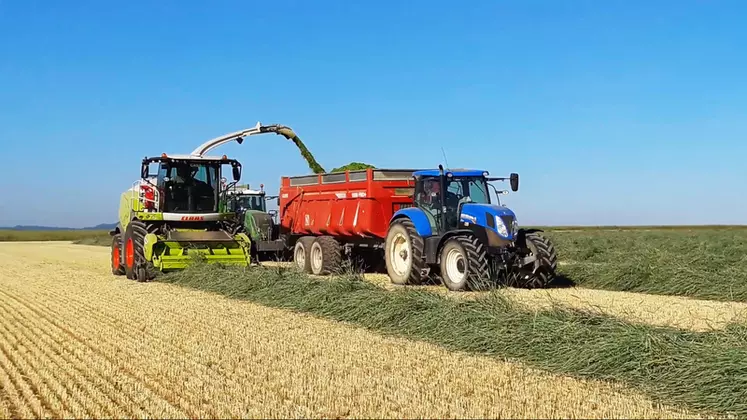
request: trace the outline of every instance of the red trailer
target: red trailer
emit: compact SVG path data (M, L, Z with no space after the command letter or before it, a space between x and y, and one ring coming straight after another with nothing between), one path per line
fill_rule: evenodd
M414 189L413 169L366 169L368 170L290 177L282 177L279 195L279 215L280 233L288 247L293 246L293 259L302 270L316 274L326 274L341 262L343 252L357 254L370 261L369 257L383 262L383 254L379 255L387 234L390 219L398 209L412 206Z

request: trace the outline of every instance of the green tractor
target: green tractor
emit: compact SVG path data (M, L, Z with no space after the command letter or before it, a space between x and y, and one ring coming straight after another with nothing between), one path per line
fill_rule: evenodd
M276 220L278 212L274 210L267 210L267 201L278 198L278 196L268 196L264 190L262 183L259 190L251 189L249 185L236 185L228 189L225 196L225 211L235 212L240 223L233 232L244 232L249 236L252 242L252 249L253 261L263 261L277 259L285 248L284 243L279 240L280 232L278 221Z
M259 123L254 127L228 134L205 142L188 155L163 155L156 157L146 157L142 161L140 178L128 190L121 194L117 227L111 231L111 273L139 281L150 281L159 272L185 269L197 256L209 263L248 266L252 261L250 236L236 227L241 225L236 212L226 208L227 194L241 178L241 166L239 162L224 155L220 157L204 156L208 150L232 141L243 142L244 137L264 133L279 134L296 143L301 142L290 128L280 125L264 126ZM222 174L225 167L231 167L233 181L227 184Z

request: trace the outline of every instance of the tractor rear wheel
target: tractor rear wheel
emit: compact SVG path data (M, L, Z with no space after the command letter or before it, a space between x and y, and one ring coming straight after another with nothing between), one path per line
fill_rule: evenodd
M122 251L122 238L120 234L116 234L112 236L111 253L111 266L112 274L117 275L125 275L125 268L123 264Z
M311 272L316 275L327 275L339 270L342 262L342 254L339 242L330 236L319 236L312 244L310 250L310 258Z
M448 239L441 251L440 262L441 277L444 284L451 291L476 290L487 287L490 280L490 273L488 257L484 246L477 237L459 235Z
M143 282L151 280L155 277L155 269L150 261L145 260L144 248L145 236L149 233L145 224L138 220L134 220L129 223L126 229L124 238L125 242L124 246L125 252L125 271L127 278Z
M425 257L423 253L424 249L424 242L421 236L417 232L412 222L408 219L401 219L395 221L390 225L385 244L385 259L387 272L392 283L399 285L418 285L423 282L426 265Z
M295 244L293 254L293 259L295 264L298 269L305 273L312 273L311 264L310 249L316 238L312 236L305 236L298 239Z
M549 285L555 279L557 267L558 258L556 249L549 239L536 232L526 233L526 246L537 259L527 266L514 270L514 276L513 283L521 287L532 288L543 288Z

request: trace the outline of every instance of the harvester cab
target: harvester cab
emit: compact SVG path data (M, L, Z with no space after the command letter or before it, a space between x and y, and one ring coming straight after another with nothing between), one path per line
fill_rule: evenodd
M490 177L487 171L462 169L446 170L440 164L438 169L413 172L415 186L412 207L400 209L393 215L385 246L385 256L388 272L393 282L401 284L420 283L432 269L439 271L445 285L452 290L478 289L489 285L499 276L508 284L542 288L554 278L557 261L553 245L536 230L520 229L514 211L500 203L498 196L507 192L497 190L489 182L510 180L511 191L518 191L520 177L514 172L508 177ZM490 188L495 190L497 203L491 203Z

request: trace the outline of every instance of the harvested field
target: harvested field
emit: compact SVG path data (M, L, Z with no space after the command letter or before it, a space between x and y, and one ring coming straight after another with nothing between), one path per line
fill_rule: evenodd
M650 399L628 388L594 380L583 380L545 373L513 363L451 351L435 345L378 335L353 326L160 283L138 284L109 274L107 249L58 243L0 243L0 367L0 414L16 417L68 416L81 417L413 417L485 417L654 418L693 417L693 414L655 406Z

